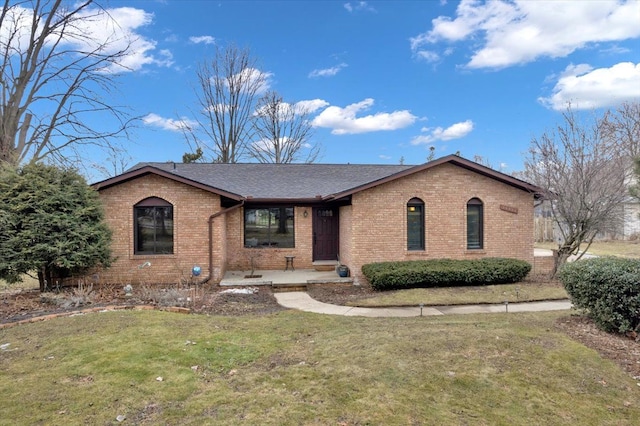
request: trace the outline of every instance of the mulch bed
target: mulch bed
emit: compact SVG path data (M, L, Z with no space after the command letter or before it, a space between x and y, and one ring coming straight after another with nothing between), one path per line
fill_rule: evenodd
M584 316L578 315L570 315L559 319L556 324L557 327L573 339L596 351L603 357L612 360L635 379L640 381L640 342L637 337L618 334L611 334L598 329L592 320Z
M178 291L184 295L184 300L170 299L162 300L162 291L179 293L173 289L163 289L158 287L152 295L150 289L146 289L146 297L136 294L135 289L132 296L127 297L120 286L94 286L89 299L76 303L79 299L75 293L75 288L62 288L59 293L41 293L37 290L19 291L6 291L0 294L0 324L16 322L35 317L46 316L57 313L65 313L79 311L88 308L116 306L149 306L162 307L173 306L188 307L192 313L199 313L229 316L252 315L263 315L284 310L275 300L270 288L263 286L254 288L256 293L248 294L223 293L223 289L216 286L203 286L198 289L194 304L186 298L194 296L188 287Z
M163 289L158 289L152 294L147 288L146 297L134 296L126 297L122 288L114 286L96 286L90 294L90 303L70 303L79 299L73 288L63 288L59 294L41 293L37 290L19 291L5 291L0 293L0 324L14 323L32 318L47 316L54 314L64 314L89 308L149 306L161 308L172 304L170 300L159 300ZM556 324L557 328L572 338L597 351L605 358L612 360L635 379L640 380L640 343L635 336L627 336L607 333L600 330L586 317L573 314L560 318ZM177 301L194 313L231 316L265 315L284 310L275 300L270 287L264 286L255 287L255 292L248 294L238 294L226 292L218 286L203 286L197 291L194 303L188 300ZM372 296L374 292L367 286L337 285L333 286L312 286L307 290L313 298L327 303L344 304L350 301ZM186 288L181 290L186 297L195 295Z

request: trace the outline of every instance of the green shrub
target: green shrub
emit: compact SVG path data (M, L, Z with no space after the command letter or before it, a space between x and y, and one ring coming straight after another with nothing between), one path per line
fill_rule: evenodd
M624 333L630 331L639 331L640 323L640 260L608 257L582 260L566 264L559 272L559 278L570 296L575 307L585 309L589 315L600 328L606 331Z
M438 259L418 261L390 262L375 263L363 265L362 270L374 290L389 290L422 287L460 286L485 285L511 283L520 281L531 271L531 265L524 261L516 259L498 258L482 258L484 259L466 260Z

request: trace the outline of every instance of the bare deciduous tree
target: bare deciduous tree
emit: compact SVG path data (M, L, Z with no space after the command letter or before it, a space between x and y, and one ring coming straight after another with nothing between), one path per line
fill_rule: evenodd
M532 140L528 156L525 160L525 176L534 183L544 189L559 233L558 252L553 274L564 264L570 255L579 253L582 244L586 244L579 256L586 251L598 233L617 229L623 217L621 206L628 194L625 184L625 159L609 144L604 132L603 120L596 118L590 123L582 123L570 106L563 115L564 121L554 130L545 133L540 137Z
M213 59L200 64L197 71L197 86L195 90L198 101L198 110L193 116L198 125L184 128L183 133L193 152L200 148L206 153L202 158L221 163L236 163L245 155L245 151L253 136L251 122L252 115L255 109L257 98L267 87L268 74L261 71L256 67L256 61L251 55L249 50L232 45L225 48L217 48Z
M104 178L108 178L125 172L129 168L132 158L121 146L113 145L106 148L102 162L90 162L87 164L83 163L76 166L78 170L84 171L88 175L92 175L88 170L83 170L87 165L100 176Z
M85 145L111 146L113 138L126 132L131 122L124 109L111 104L102 97L115 89L115 74L123 69L122 61L128 53L131 43L122 32L117 31L117 23L109 16L107 11L87 0L75 3L58 0L31 0L18 2L5 0L0 16L0 143L0 161L15 165L27 161L36 161L46 158L60 162L66 162ZM105 39L97 39L95 28L107 29L108 34ZM89 117L100 114L101 122L109 124L99 128Z
M490 160L486 157L477 154L473 156L473 161L479 164L492 169L495 169L492 164Z
M259 100L252 120L253 132L257 140L253 142L249 148L249 156L262 163L292 163L296 162L311 163L316 161L320 153L320 146L312 143L311 139L314 133L309 117L309 112L303 105L285 103L282 97L275 92L269 91Z
M636 102L626 102L614 111L607 111L602 121L604 138L619 151L619 155L627 157L630 164L634 158L640 157L640 103Z

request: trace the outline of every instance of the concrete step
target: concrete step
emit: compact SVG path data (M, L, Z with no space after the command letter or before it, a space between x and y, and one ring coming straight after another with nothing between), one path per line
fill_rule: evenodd
M334 271L335 269L338 265L338 261L314 261L312 264L314 269L317 271Z
M307 283L272 283L272 290L274 293L281 292L306 291L307 291Z

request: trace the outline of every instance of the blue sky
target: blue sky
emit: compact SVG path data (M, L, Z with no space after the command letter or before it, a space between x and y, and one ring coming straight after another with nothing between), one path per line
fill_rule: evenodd
M129 65L132 71L119 75L118 104L129 106L133 115L145 117L127 143L130 165L142 161L180 161L188 147L179 129L182 121L190 120L197 103L193 90L197 63L212 58L216 47L231 43L250 48L262 72L268 74L269 88L279 92L287 102L311 101L318 107L312 115L316 141L323 146L322 163L367 163L398 164L402 156L407 164L425 163L432 145L438 157L459 151L465 157L483 156L496 168L509 173L520 169L531 139L560 122L568 101L584 112L617 106L622 101L640 101L640 1L617 1L441 1L125 1L107 3L122 28L138 38Z

